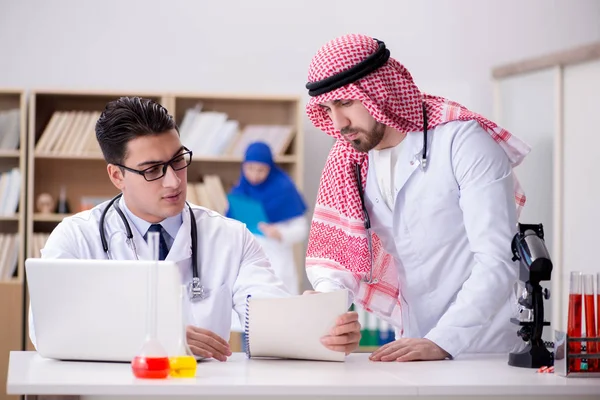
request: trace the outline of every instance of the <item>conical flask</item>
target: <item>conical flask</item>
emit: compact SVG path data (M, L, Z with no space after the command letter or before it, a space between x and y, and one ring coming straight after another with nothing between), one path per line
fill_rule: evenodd
M179 303L179 309L181 318L180 323L180 336L176 352L169 358L170 364L170 376L178 378L191 378L196 376L197 362L187 343L186 328L186 320L183 311L184 310L183 303L186 299L186 285L181 285Z
M159 240L159 233L155 232L148 232L148 240L153 253L153 261L150 268L147 281L146 334L145 340L137 356L131 362L133 374L138 378L155 379L163 379L168 377L170 369L169 359L166 351L157 338L157 287Z

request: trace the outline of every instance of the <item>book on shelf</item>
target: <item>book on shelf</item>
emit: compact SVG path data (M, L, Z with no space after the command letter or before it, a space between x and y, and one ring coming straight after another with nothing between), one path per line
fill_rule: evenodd
M47 155L47 154L68 156L71 155L101 156L101 152L95 136L95 125L101 113L100 111L55 111L44 129L35 147L36 154Z
M48 233L41 233L37 232L39 233L33 233L33 235L31 243L31 257L34 258L41 258L41 251L44 247L47 240L50 234Z
M2 255L0 258L0 281L8 280L13 277L17 268L19 248L19 243L20 239L18 234L10 233L0 233L0 254Z
M20 109L11 109L9 110L4 110L0 111L0 149L7 150L15 150L19 148L20 142Z
M226 193L221 178L217 175L207 174L202 177L202 182L195 183L193 182L188 182L187 187L187 195L186 200L191 203L199 206L208 208L217 212L223 215L227 211L228 205Z
M290 144L293 137L293 127L286 125L247 125L240 134L233 146L229 154L234 156L243 157L247 148L251 143L260 141L266 143L270 148L274 156L283 155Z
M228 118L226 113L214 111L203 111L201 102L194 107L186 110L180 126L180 135L182 143L197 156L202 157L225 156L232 156L243 157L246 149L249 144L256 141L266 142L271 148L274 155L283 155L289 146L293 137L294 130L292 126L286 125L262 125L248 124L242 130L239 121Z
M321 342L321 338L328 335L335 324L338 317L347 311L348 294L346 290L339 290L328 293L319 293L308 295L300 295L282 298L254 298L248 295L244 326L245 350L249 358L255 358L259 357L300 359L343 362L346 354L328 349Z
M21 173L19 168L15 167L6 172L0 173L0 216L12 216L17 212L19 204L19 199L21 188Z

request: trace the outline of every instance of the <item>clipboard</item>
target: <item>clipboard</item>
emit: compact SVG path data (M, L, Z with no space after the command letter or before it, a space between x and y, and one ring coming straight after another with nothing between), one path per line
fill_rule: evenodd
M247 196L229 194L227 197L229 205L229 214L232 218L244 223L245 223L250 232L256 235L265 236L259 229L257 224L261 223L267 223L268 219L261 202Z

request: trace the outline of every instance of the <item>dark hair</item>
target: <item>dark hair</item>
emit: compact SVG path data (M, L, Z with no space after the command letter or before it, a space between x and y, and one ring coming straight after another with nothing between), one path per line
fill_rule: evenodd
M174 119L163 106L152 100L138 97L122 97L117 100L112 101L107 104L96 124L95 130L97 139L105 159L109 164L122 164L126 156L127 143L133 139L143 136L160 134L173 129L179 131Z

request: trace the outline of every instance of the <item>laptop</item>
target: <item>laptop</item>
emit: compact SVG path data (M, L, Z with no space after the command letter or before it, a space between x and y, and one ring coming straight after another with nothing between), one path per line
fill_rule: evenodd
M145 341L147 328L148 288L149 271L154 261L84 260L29 258L25 263L31 309L38 353L43 357L64 360L77 360L130 362L140 351ZM171 261L159 261L157 271L156 325L158 339L170 356L176 351L183 326L180 299L181 277L177 264Z

